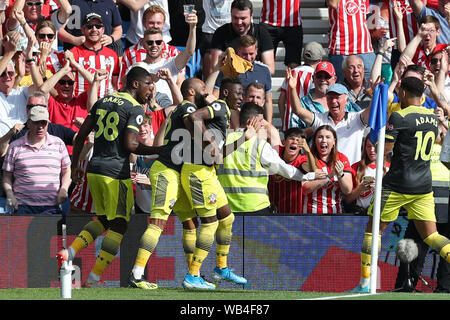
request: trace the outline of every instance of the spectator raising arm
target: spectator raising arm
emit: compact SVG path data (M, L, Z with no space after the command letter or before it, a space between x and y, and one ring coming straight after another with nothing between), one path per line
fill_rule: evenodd
M403 52L405 50L406 46L406 39L404 31L403 22L403 16L402 9L400 5L396 0L393 5L393 9L396 22L397 32L397 45L399 52Z
M72 70L70 64L70 63L67 59L66 62L64 66L57 72L51 77L44 82L42 84L39 88L39 90L46 94L50 94L58 82L61 78Z
M288 85L288 90L291 104L292 112L299 116L301 120L305 122L309 127L314 120L314 113L302 107L301 104L300 99L297 93L296 87L297 81L297 73L292 74L291 69L287 67L286 74L286 82Z
M442 94L448 104L450 100L450 97L446 95L445 86L445 81L448 75L448 50L442 51L441 65L438 73L435 78L435 82L437 87L438 92ZM450 116L450 114L446 114Z
M10 35L12 36L5 35L2 42L3 50L3 55L0 60L0 74L4 72L5 72L7 66L12 60L17 50L17 46L22 35L18 32L15 32Z
M401 56L407 56L411 61L414 57L418 47L420 46L420 44L430 31L429 28L429 24L424 24L420 25L418 33L415 36L407 45Z
M88 89L88 93L87 104L86 108L88 112L90 111L92 107L98 99L98 91L100 87L100 83L105 80L108 76L108 74L107 70L99 69L101 70L96 70L95 74L93 75L91 85Z
M93 81L93 77L94 75L78 63L74 57L72 51L67 50L66 52L65 50L65 59L70 61L71 66L75 68L82 76L84 79L90 83L94 82Z
M181 103L184 100L180 89L175 81L174 81L169 69L168 68L159 69L157 74L158 78L163 80L166 81L170 89L172 96L173 105L177 105Z
M195 52L196 44L196 29L198 18L196 14L196 9L191 14L187 14L185 17L186 22L189 26L189 33L188 38L186 44L186 49L181 52L176 56L175 61L176 66L178 70L182 70L187 64Z
M425 70L424 79L423 78L424 83L430 90L430 94L436 103L438 107L442 108L447 116L449 113L449 107L446 100L444 92L438 90L438 89L435 82L435 77L433 73L429 70Z

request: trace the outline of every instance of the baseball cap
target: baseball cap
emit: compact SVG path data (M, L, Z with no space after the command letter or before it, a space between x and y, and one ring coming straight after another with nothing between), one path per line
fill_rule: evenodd
M336 83L332 85L327 89L326 93L335 92L333 93L344 94L349 95L348 89L343 85L339 83Z
M303 56L308 59L312 61L317 61L322 59L322 58L325 54L325 52L321 44L317 42L313 41L308 43L307 43L304 48Z
M82 24L84 25L90 22L91 20L96 19L101 20L99 21L103 22L102 16L94 12L90 12L92 13L89 13L84 17L83 22Z
M333 64L327 61L322 61L317 65L315 69L315 73L317 73L323 71L325 72L332 77L336 76L335 68L334 68Z
M31 108L29 116L29 119L34 122L35 121L40 121L44 120L45 121L49 121L49 113L47 108L45 107L40 106L36 106Z

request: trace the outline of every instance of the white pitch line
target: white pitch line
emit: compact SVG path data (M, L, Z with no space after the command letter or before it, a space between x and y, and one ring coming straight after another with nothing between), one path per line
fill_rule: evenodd
M327 300L344 298L361 297L366 296L375 295L378 293L373 293L361 294L357 293L359 294L347 295L336 296L324 297L317 298L303 299L296 299L299 300Z

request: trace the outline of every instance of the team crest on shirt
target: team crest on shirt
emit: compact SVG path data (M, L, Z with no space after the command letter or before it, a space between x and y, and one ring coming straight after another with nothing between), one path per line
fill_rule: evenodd
M211 201L208 203L212 204L215 204L217 200L217 195L213 193L212 194L208 196L208 199Z
M169 205L170 203L169 207L171 210L174 206L176 201L174 200L176 199L173 199L169 200Z
M360 10L362 14L366 13L366 7L364 3L359 4L355 1L349 1L345 3L345 8L344 8L347 14L352 16L357 14Z

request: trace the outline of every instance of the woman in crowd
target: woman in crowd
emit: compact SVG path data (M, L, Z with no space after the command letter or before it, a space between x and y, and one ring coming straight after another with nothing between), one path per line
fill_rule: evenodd
M61 70L64 59L64 52L62 51L59 52L55 50L53 44L56 38L56 31L55 27L51 21L45 20L38 24L37 28L36 26L35 36L39 46L40 53L38 56L38 63L41 74L44 74L44 70L48 70L54 75L60 68Z
M302 187L304 196L303 201L303 213L328 214L336 214L343 213L344 209L342 203L343 196L349 195L352 190L352 171L347 156L337 151L337 138L335 130L330 125L322 125L314 133L312 141L311 151L316 159L317 168L322 170L327 173L328 178L323 180L306 181L302 183ZM305 171L308 171L308 164L306 161L301 165Z
M354 173L353 180L353 191L347 196L345 198L346 203L352 205L356 213L362 214L366 214L372 198L374 194L376 171L376 161L377 155L376 148L370 140L368 135L366 135L363 142L362 156L360 161L352 165L352 169ZM384 174L388 170L389 164L387 161L383 168Z

